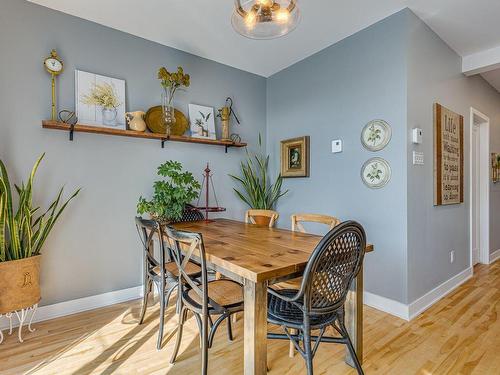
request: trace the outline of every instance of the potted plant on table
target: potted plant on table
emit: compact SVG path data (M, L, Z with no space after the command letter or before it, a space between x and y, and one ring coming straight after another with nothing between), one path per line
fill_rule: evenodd
M137 205L137 214L149 214L151 218L158 221L163 224L167 224L181 219L186 208L192 201L198 197L201 186L191 172L184 171L181 163L169 160L158 167L157 174L165 179L154 182L153 188L154 188L153 196L151 200L147 200L141 196Z
M14 210L13 193L5 164L0 159L0 314L5 314L31 307L37 304L40 299L39 275L40 271L40 253L47 238L62 213L71 200L78 195L80 190L75 191L66 201L62 201L63 188L61 188L56 198L44 212L40 211L40 207L34 207L32 200L34 178L38 167L44 156L44 153L36 162L26 183L14 186L18 196L17 210ZM24 322L20 321L20 330Z
M288 193L288 190L282 192L282 176L279 174L273 184L268 174L269 156L261 153L253 155L247 152L247 159L241 162L240 167L241 176L229 175L232 178L240 185L242 189L232 188L239 198L252 209L273 210L279 198ZM256 224L268 226L270 218L263 216L254 217ZM259 147L262 148L262 143L260 133L259 136Z

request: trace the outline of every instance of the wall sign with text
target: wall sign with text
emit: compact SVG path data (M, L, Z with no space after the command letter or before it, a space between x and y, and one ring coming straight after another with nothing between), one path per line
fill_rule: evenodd
M444 107L435 102L434 107L434 205L446 205L463 203L464 199L464 150L464 121L462 116Z

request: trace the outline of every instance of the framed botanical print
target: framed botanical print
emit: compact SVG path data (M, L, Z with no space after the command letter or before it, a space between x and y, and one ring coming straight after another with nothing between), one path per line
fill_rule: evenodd
M302 137L294 138L281 141L281 177L309 177L309 136L304 136Z

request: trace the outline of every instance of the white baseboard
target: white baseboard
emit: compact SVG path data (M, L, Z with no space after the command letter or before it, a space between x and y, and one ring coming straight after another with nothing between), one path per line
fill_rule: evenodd
M408 321L409 320L408 307L406 304L384 297L368 292L363 293L364 304L371 307L395 316Z
M99 308L127 301L140 298L142 297L143 286L139 286L130 288L114 291L92 296L77 299L39 307L34 317L33 322L39 322L85 311ZM0 329L5 330L9 325L9 321L3 316L0 320ZM13 326L15 327L19 325L17 318L14 313Z
M489 262L490 264L500 259L500 248L492 253L490 253Z
M408 306L408 314L410 320L416 317L423 312L450 293L473 276L473 268L468 268L463 271L449 279L413 302Z

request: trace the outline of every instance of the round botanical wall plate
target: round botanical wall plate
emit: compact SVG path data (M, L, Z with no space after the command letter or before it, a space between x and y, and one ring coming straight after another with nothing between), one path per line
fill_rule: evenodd
M379 120L373 120L366 124L363 129L361 133L361 142L365 148L371 151L379 151L383 149L390 142L391 136L391 127L386 121L377 119Z
M361 176L362 180L367 187L374 189L382 188L384 186L388 183L391 177L391 169L389 164L386 160L381 158L376 157L370 159L364 163L361 169Z

